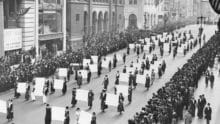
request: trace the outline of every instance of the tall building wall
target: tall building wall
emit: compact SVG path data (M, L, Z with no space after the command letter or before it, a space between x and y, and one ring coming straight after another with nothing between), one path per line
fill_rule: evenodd
M4 22L3 7L3 0L0 0L0 57L4 55L4 43L3 38L4 40L3 32L4 34Z
M27 50L31 49L35 44L35 2L30 0L22 0L22 1L19 6L21 10L23 8L27 8L31 7L27 14L23 15L25 16L20 17L19 22L19 27L22 28L22 49Z

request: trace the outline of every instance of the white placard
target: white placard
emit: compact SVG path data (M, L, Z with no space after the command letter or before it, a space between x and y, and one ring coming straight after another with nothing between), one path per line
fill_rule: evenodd
M26 91L27 85L26 83L18 83L17 86L17 92L19 93L23 93L23 95Z
M169 51L169 43L164 43L164 51L167 52Z
M156 38L155 36L151 36L151 38L154 42Z
M135 47L135 44L129 44L129 48L132 49L136 48Z
M88 92L90 91L78 89L76 91L76 99L82 101L88 102Z
M22 30L21 28L18 28L14 29L4 29L4 49L5 51L14 50L22 48Z
M52 120L55 121L64 121L65 117L65 108L61 107L57 107L53 106L51 107L52 111Z
M93 73L98 72L98 65L96 64L91 64L93 65L89 64L90 71Z
M81 71L81 74L83 79L87 79L88 77L88 70L78 70L78 75Z
M92 116L90 113L83 111L81 111L80 114L79 120L79 124L91 124Z
M8 114L7 113L7 102L2 100L0 100L0 113Z
M145 51L149 51L150 49L150 45L144 45L144 49Z
M148 43L150 42L150 38L145 38L145 42Z
M123 61L123 58L121 54L116 54L116 57L118 61Z
M58 76L61 77L67 77L67 68L59 68L58 71Z
M135 68L133 67L128 67L127 66L126 71L128 74L131 72L133 73L135 70Z
M35 78L35 93L34 91L35 95L36 96L43 96L43 89L46 79L44 78Z
M119 95L118 95L107 93L106 102L106 104L112 106L117 107L119 103L118 99L119 101Z
M144 75L137 75L136 80L137 83L141 84L145 84L145 82L146 76Z
M86 67L88 63L89 65L91 61L90 59L83 59L83 67Z
M63 88L64 80L60 79L54 79L54 88L57 89L61 90Z
M167 33L168 32L164 32L163 35L163 37L166 37Z
M91 60L92 59L94 64L97 64L98 62L98 56L91 56Z
M125 73L120 73L119 81L122 82L127 82L128 84L129 78L129 74Z
M184 53L184 47L182 46L183 47L178 47L177 52L180 53Z
M124 96L128 96L128 89L129 87L125 85L116 85L117 93L118 96L121 92L123 95Z
M103 59L102 63L102 67L105 68L107 68L108 70L109 65L109 61L106 60L105 62Z

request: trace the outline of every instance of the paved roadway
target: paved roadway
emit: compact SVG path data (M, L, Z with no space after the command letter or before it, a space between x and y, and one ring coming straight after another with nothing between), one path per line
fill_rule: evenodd
M117 108L109 106L105 113L102 113L100 109L100 103L99 96L101 91L103 87L101 84L105 75L108 74L110 82L108 92L113 93L114 92L113 88L115 79L115 75L118 70L121 71L124 66L121 61L119 62L117 68L112 70L110 73L106 70L104 70L100 78L96 78L96 74L93 74L93 78L90 84L84 84L82 88L88 90L93 89L95 96L94 105L92 109L88 111L87 103L78 101L78 103L75 108L72 108L70 116L72 121L69 123L75 124L75 111L76 107L80 107L81 109L91 113L96 111L97 117L97 124L126 124L128 119L133 117L135 113L140 111L142 107L146 105L147 102L158 89L165 85L165 84L172 76L176 72L178 67L182 67L183 64L187 62L187 61L192 55L194 53L200 48L198 46L191 51L184 57L183 55L178 55L174 60L171 53L170 57L166 52L164 58L159 58L165 60L167 64L167 68L166 72L161 79L157 79L154 84L149 91L145 90L144 86L139 85L133 93L133 100L131 104L127 106L127 98L125 101L125 112L121 115L117 112ZM33 102L29 101L28 102L24 101L24 96L22 96L18 99L14 100L14 113L15 117L13 122L16 124L43 124L44 122L45 111L45 107L42 103L42 98L37 98L37 101ZM49 97L49 103L52 106L59 106L61 107L70 106L71 96L71 89L76 85L73 76L72 79L68 84L68 90L66 95L64 96L61 95L61 91L55 91L57 92ZM0 99L6 100L14 96L12 91L8 91L0 94ZM129 65L131 61L136 61L136 54L132 54L127 57L126 65ZM6 115L0 113L0 124L8 124L6 119ZM193 33L197 34L198 26L194 25L195 26L187 26L187 30L191 29ZM209 34L210 37L212 33L210 29L213 29L213 26L207 26L207 30L204 31ZM62 122L57 122L53 121L53 124L62 124ZM154 53L160 54L158 48ZM125 48L124 50L118 51L120 53L126 52Z

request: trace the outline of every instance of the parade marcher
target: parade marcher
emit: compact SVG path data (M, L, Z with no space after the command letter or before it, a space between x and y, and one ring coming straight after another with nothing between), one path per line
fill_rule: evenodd
M90 83L91 77L92 74L90 69L89 68L87 75L87 83Z
M114 54L113 61L113 68L116 68L117 64L117 58L116 54Z
M210 122L212 114L212 108L210 107L210 103L208 103L207 106L204 111L205 114L206 124L210 124Z
M143 61L141 64L141 69L143 73L145 69L145 65Z
M94 111L92 114L91 124L96 124L96 113Z
M149 70L150 68L150 62L148 56L147 59L145 61L146 69Z
M123 62L125 65L126 59L126 54L124 52L123 57Z
M25 93L25 97L26 101L28 101L30 97L30 84L27 84L26 92Z
M191 124L192 122L192 114L191 116L190 112L187 111L185 115L185 124Z
M14 98L19 98L20 97L20 93L17 92L17 83L15 84L14 93Z
M48 102L47 98L48 100L47 96L48 98L48 93L49 91L47 86L45 85L43 89L43 104L47 104L47 100Z
M134 72L136 73L132 76L133 82L132 80L133 86L133 88L136 89L137 84L136 80L137 76L137 72Z
M126 67L125 65L122 72L125 73L126 73Z
M129 81L128 82L129 86L132 86L133 82L133 76L131 72L129 72Z
M215 79L213 72L211 72L210 78L211 88L213 88Z
M102 72L101 73L102 69L102 62L100 60L98 63L98 70L97 74L99 78L100 76Z
M80 115L81 111L80 108L77 108L76 111L76 124L79 124Z
M94 95L93 91L91 89L88 93L88 103L89 109L91 109L93 105Z
M150 83L150 78L148 74L147 73L145 83L145 87L148 91L150 86L151 81Z
M122 114L123 111L124 113L124 106L123 101L124 103L124 97L122 93L120 93L119 96L119 101L118 108L117 108L119 113Z
M35 85L32 86L31 95L31 100L34 101L36 100L35 95Z
M76 88L73 88L72 93L72 98L71 103L72 107L76 107L75 106L77 102L76 97Z
M140 52L140 48L141 47L137 46L137 56L139 56Z
M165 60L163 60L162 65L162 72L164 75L166 68L166 64Z
M109 72L111 72L112 66L112 62L110 60L108 66Z
M104 89L106 89L107 90L109 83L108 75L105 75L103 83L104 87Z
M67 91L67 82L65 77L62 90L62 94L65 95Z
M119 85L119 79L120 75L119 71L117 71L116 76L115 85Z
M70 116L69 113L70 115L69 109L68 105L67 107L66 105L65 111L65 115L64 124L69 124L70 122Z
M146 58L146 53L144 53L142 59L145 60Z
M54 84L54 77L52 77L52 80L50 82L50 91L52 95L55 91Z
M77 84L80 89L82 84L82 78L83 80L82 75L80 71L77 78Z
M158 68L158 75L160 79L163 73L162 70L162 65L160 64Z
M151 84L152 86L155 80L156 75L155 74L154 69L152 69L151 76Z
M13 107L13 100L11 99L9 99L7 103L7 116L8 122L13 120L14 116Z
M52 113L50 105L48 104L47 103L46 108L45 120L45 124L51 124L51 116L52 114L51 111Z
M128 91L128 99L129 105L132 101L132 97L133 91L132 90L132 86L129 86Z
M127 53L129 56L130 52L130 49L128 45L127 49Z
M107 93L106 95L106 91L107 90L103 89L100 95L101 105L101 109L103 113L107 107L108 107L105 102L106 101Z

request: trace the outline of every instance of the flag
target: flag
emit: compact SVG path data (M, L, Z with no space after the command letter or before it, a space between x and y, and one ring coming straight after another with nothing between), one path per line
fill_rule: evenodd
M209 0L209 2L211 5L211 6L216 13L220 14L220 0Z
M29 11L31 7L27 7L29 8L23 8L18 11L17 14L19 17L24 15Z

